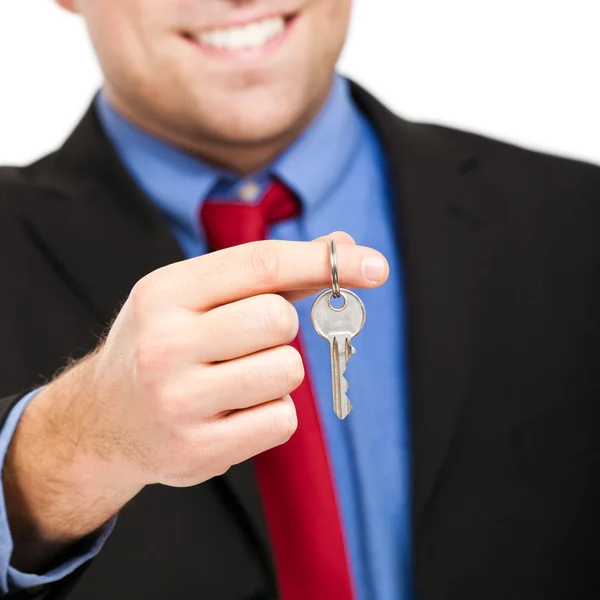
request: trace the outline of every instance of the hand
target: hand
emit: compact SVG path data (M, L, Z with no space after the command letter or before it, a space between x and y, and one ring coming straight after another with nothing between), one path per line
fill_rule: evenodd
M230 467L288 440L297 427L296 411L289 395L301 382L305 373L299 353L287 344L298 334L298 316L291 302L331 285L327 244L325 238L309 243L267 241L247 244L166 266L144 277L134 287L101 347L50 385L30 404L18 429L11 454L12 473L22 474L13 487L32 509L29 516L45 539L69 539L93 531L147 484L160 483L175 486L194 485L226 472ZM387 261L376 251L355 245L349 235L337 233L340 281L347 287L376 287L388 278ZM54 476L52 489L39 484L49 471ZM70 519L61 519L59 506ZM40 448L35 452L35 440L39 440Z
M80 439L87 440L118 465L118 478L141 484L158 483L177 486L193 485L226 472L231 466L288 440L297 427L296 411L289 395L301 382L305 373L299 353L289 345L298 332L298 315L290 301L331 285L326 243L296 243L267 241L243 245L158 269L138 282L114 323L105 344L91 361L88 383L80 395L83 418L76 425ZM387 267L383 258L373 251L356 246L342 233L338 255L342 282L351 287L372 286L385 280ZM366 256L382 264L375 283L367 279L363 262Z

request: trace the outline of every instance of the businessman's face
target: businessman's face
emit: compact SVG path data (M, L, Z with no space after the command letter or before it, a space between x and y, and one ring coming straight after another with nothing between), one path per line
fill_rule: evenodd
M282 135L305 124L320 107L328 92L332 74L347 31L351 0L58 0L63 6L81 13L86 21L106 79L106 88L113 103L137 121L175 140L210 139L214 143L254 144Z

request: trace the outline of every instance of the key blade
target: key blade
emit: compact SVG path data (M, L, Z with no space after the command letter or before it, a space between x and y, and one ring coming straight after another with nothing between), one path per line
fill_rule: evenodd
M347 362L352 355L356 353L356 349L351 345L349 336L345 340L345 361Z
M333 394L333 405L334 411L340 420L345 419L353 409L347 397L348 383L344 376L346 368L346 362L354 350L346 337L344 345L340 345L336 336L332 341L332 372Z
M346 369L346 365L351 356L356 352L355 348L350 343L350 337L345 337L344 344L345 351L343 357L340 357L341 371L341 377L342 395L340 411L337 416L341 419L344 419L349 415L353 408L347 396L347 392L349 388L349 384L344 375Z

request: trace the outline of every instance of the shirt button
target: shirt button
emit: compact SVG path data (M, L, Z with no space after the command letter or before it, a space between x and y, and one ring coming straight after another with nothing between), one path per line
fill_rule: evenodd
M259 196L261 188L257 182L253 181L246 181L242 186L239 191L239 196L242 201L247 202L253 202L257 200Z

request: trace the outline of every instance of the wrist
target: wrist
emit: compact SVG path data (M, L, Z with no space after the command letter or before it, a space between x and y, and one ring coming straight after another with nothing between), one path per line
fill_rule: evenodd
M41 556L51 556L80 538L95 531L107 521L144 486L139 483L132 483L124 477L123 466L117 454L106 443L99 452L99 441L94 439L94 431L89 425L93 404L86 406L87 398L81 396L84 389L81 383L87 379L86 365L81 364L67 371L34 398L23 413L8 450L2 472L7 512L15 548L15 557L26 557L25 565L31 566L30 557Z

